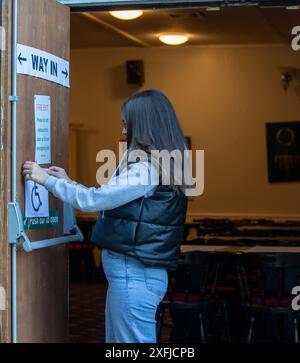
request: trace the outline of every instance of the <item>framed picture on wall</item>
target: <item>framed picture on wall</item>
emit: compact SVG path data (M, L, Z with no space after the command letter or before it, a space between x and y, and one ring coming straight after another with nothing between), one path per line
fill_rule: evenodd
M267 145L268 169L268 176L269 182L283 182L300 181L300 121L294 121L290 122L286 122L266 123Z

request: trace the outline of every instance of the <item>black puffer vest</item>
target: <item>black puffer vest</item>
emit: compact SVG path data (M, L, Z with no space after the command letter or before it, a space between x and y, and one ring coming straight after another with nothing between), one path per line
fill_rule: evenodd
M180 245L182 241L183 233L183 226L186 218L187 202L187 197L183 194L177 194L167 186L157 186L152 196L140 198L117 208L99 214L98 220L94 226L91 239L97 246L134 257L143 262L146 266L159 267L164 267L170 270L175 270L177 266L177 261L180 251Z

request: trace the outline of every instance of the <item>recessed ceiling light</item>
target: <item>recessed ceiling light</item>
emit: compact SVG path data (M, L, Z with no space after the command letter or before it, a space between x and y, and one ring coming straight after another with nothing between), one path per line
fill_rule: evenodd
M159 36L159 40L163 43L169 45L180 45L188 41L189 39L189 38L186 34L176 33L164 33L166 34L162 34Z
M112 11L108 12L114 17L123 20L130 20L135 19L139 17L143 14L143 11L139 10L125 10L123 11Z

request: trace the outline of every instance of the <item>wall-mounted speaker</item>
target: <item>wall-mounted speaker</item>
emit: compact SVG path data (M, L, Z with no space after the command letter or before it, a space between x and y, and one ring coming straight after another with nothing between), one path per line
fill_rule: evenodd
M128 85L130 85L141 86L144 82L144 61L142 60L128 60L126 63L127 77L127 81Z

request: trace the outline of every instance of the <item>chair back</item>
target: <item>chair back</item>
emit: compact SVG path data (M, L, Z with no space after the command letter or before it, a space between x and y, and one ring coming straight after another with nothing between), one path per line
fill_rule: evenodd
M189 252L184 252L178 262L178 269L173 273L170 285L169 294L171 301L175 294L184 294L184 301L188 302L192 293L193 296L198 295L200 301L205 297L214 296L216 286L222 271L222 265L219 260L215 259L214 255L197 251L193 251Z
M243 303L252 305L259 304L266 305L270 303L273 305L283 305L285 301L291 297L292 288L300 284L300 255L287 253L277 254L254 254L243 254L238 257L236 266L241 295Z

